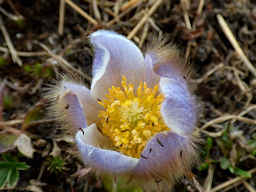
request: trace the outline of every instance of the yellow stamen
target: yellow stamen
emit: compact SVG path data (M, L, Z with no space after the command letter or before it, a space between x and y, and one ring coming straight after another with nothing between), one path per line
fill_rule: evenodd
M104 110L99 112L100 121L98 125L104 135L106 135L112 142L117 151L129 156L139 158L142 151L150 138L156 134L160 132L170 130L163 121L160 112L161 105L164 99L163 94L160 94L158 90L159 88L157 84L154 88L148 88L146 83L142 81L135 92L133 84L128 84L126 78L122 77L121 87L117 87L113 86L109 89L105 100L99 102L99 104L103 106Z

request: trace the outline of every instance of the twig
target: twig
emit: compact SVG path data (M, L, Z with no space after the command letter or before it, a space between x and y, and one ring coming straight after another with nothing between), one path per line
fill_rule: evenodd
M221 184L213 188L210 192L215 192L223 189L229 186L239 182L243 180L245 180L248 178L241 177L237 177L233 179L232 179ZM248 172L252 174L256 172L256 168L254 168L250 170L250 171Z
M243 183L246 189L250 192L256 192L256 191L248 182L244 181L243 182Z
M92 2L93 10L95 18L99 21L101 20L101 15L99 9L98 10L97 0L93 0Z
M61 36L63 33L64 25L65 11L65 0L60 0L59 13L59 23L58 28L58 32Z
M202 10L204 5L204 0L200 0L199 5L197 11L197 15L201 15Z
M255 110L256 109L256 105L251 105L251 106L246 108L245 110L240 113L239 112L239 116L243 116L248 113L252 110Z
M0 125L1 127L12 126L23 123L24 120L9 120L11 121L6 121L0 122Z
M145 41L148 34L149 25L150 24L146 23L143 31L142 36L140 40L139 47L143 47L144 41Z
M39 56L43 56L48 55L47 53L43 51L41 52L26 52L16 51L17 55L19 55L21 57L28 57ZM9 50L8 49L4 47L0 47L0 51L5 53L9 53Z
M10 51L10 52L13 62L17 63L20 66L22 66L22 62L18 55L17 54L17 53L14 47L7 31L2 20L2 18L0 15L0 28L2 32L5 39L7 45Z
M123 5L120 9L122 12L130 8L131 7L135 6L141 1L139 0L131 0L129 1Z
M219 69L224 67L224 65L225 64L221 63L220 64L211 69L212 70L206 71L208 72L201 77L201 78L193 80L191 80L192 82L201 83L208 78L211 74L215 73L215 71L219 70Z
M63 65L60 65L62 68L68 72L71 72L72 71L80 75L84 78L89 81L91 81L91 78L90 77L79 70L75 68L70 64L63 58L62 57L55 54L51 52L49 48L45 45L39 42L35 42L38 44L46 51L47 51L48 54L55 59L60 63Z
M31 127L36 126L42 124L51 123L57 120L55 119L45 119L41 120L33 121L29 123L24 125L24 123L21 129L22 130L24 131Z
M191 30L192 29L192 25L191 25L189 17L188 12L190 6L190 2L187 0L181 0L181 5L183 9L184 13L184 18L187 29Z
M209 136L214 138L222 136L223 132L224 134L225 129L220 130L222 131L215 132L211 132L204 130L198 130L201 132Z
M152 27L153 28L157 31L160 33L158 34L163 34L163 32L161 30L157 25L153 19L149 17L148 20L149 23Z
M210 165L208 169L208 174L206 179L204 185L205 192L209 192L211 190L212 184L214 173L214 169L213 165Z
M26 93L31 85L30 83L29 85L29 83L24 86L19 86L14 83L12 83L6 80L5 84L7 84L5 85L12 89L18 92L22 93Z
M115 23L116 22L117 22L128 13L136 7L134 6L132 7L131 7L125 11L123 12L119 15L115 16L115 18L110 21L105 25L108 27L109 27ZM106 11L108 9L105 9L105 13Z
M98 26L98 22L85 12L78 6L70 0L66 0L64 1L68 4L76 11L82 16L86 19L91 23L96 26L97 24Z
M0 121L4 120L3 119L3 115L2 117L3 113L3 93L5 85L5 81L4 79L2 83L1 81L0 88Z
M128 35L127 37L128 39L132 39L143 25L148 19L156 10L161 4L163 0L157 0L155 3L145 15L140 21Z
M123 3L123 0L118 0L120 1L116 1L116 2L113 9L114 9L114 16L115 18L118 14L119 15L120 8L122 3Z
M234 49L235 49L239 56L246 66L251 72L255 77L256 75L256 70L252 64L246 56L241 48L239 44L235 38L232 32L222 16L219 14L218 13L217 18L219 23L224 33L232 45Z
M19 16L14 15L10 13L9 13L6 11L1 7L0 8L0 12L4 15L11 19L11 20L16 21L23 19L24 19L23 16L19 15Z
M192 182L193 181L195 187L196 187L199 192L204 192L204 189L203 188L196 179L194 175L192 178Z
M256 120L251 119L239 116L233 115L225 115L227 116L220 117L212 120L207 123L200 128L201 130L205 129L210 126L217 123L221 123L228 120L233 119L245 122L249 124L253 124L256 125Z

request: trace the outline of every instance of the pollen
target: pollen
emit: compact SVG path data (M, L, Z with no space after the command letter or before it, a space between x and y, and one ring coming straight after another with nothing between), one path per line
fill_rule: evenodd
M100 120L98 126L103 134L109 138L115 150L132 157L139 158L141 153L149 140L157 133L169 130L169 129L165 124L161 116L160 109L164 98L163 94L159 93L159 88L157 85L150 89L144 81L140 83L136 90L133 85L127 83L127 79L123 76L122 78L121 87L112 86L108 91L104 100L97 102L104 107L104 110L100 111L98 116Z

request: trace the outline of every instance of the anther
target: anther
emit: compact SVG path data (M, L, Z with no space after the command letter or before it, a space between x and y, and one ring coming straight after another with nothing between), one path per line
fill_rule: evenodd
M65 107L65 109L70 109L68 108L70 107L68 103Z
M82 133L84 136L84 130L80 127L79 129Z
M181 159L183 155L183 151L181 149L180 154Z
M103 101L101 99L97 98L97 101L99 102Z
M147 157L141 154L141 156L140 154L141 158L145 159L149 159Z
M150 148L149 151L150 154L152 152L152 148Z
M155 178L155 182L158 184L163 180Z
M162 147L164 147L163 143L161 142L159 138L157 138L157 140L158 144Z

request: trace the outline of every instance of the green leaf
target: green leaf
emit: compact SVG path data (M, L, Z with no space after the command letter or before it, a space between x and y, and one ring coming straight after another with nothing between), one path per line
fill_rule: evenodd
M228 170L232 173L234 173L235 172L234 167L230 166L229 165Z
M16 186L17 183L19 179L19 172L15 169L11 169L11 174L9 175L7 185L8 183L8 187L12 187Z
M208 169L209 165L209 163L207 162L205 162L201 164L198 168L199 171L203 171Z
M227 158L222 157L220 160L220 164L221 168L225 170L231 166L231 164Z
M4 161L9 161L14 162L18 161L17 157L15 156L13 156L8 153L4 153L3 155L2 153L2 157Z
M40 104L34 106L26 115L24 119L24 121L21 129L25 130L30 123L37 120L42 119L43 115L43 106L40 102Z
M13 167L14 167L13 164L13 162L5 161L0 161L0 168L3 169L5 168L9 169Z
M4 187L4 186L7 181L9 174L9 169L7 168L1 168L0 171L0 189Z
M249 146L253 148L256 148L256 140L249 140L248 143Z
M2 57L0 57L0 67L3 67L7 65L8 63L6 59Z
M8 134L4 133L6 134L1 134L0 137L0 147L1 145L0 153L8 151L10 149L14 148L14 143L16 140L18 136L10 134Z
M8 188L12 188L12 187L16 186L17 183L19 179L19 170L25 170L29 168L29 166L24 162L18 162L16 157L14 157L8 154L4 154L3 153L2 158L4 161L0 161L0 188L3 188L6 184Z
M12 169L14 168L18 170L25 170L31 167L24 162L20 162L4 161L0 161L0 168L2 169L6 168L8 169Z
M31 167L24 162L15 162L15 168L18 170L25 170L30 168Z
M24 65L24 71L29 73L30 72L34 71L33 70L31 66L29 65Z
M14 107L15 107L14 99L12 95L7 95L7 94L3 96L3 105L5 109L10 109Z
M103 184L106 190L110 192L114 191L119 192L143 192L143 191L140 187L130 184L128 184L127 180L122 177L118 177L117 180L117 182L114 190L114 186L113 183L114 179L113 177L109 175L105 175L103 178Z
M213 145L213 139L210 137L208 137L207 140L207 148L206 148L208 152L209 152Z
M239 176L247 178L251 178L252 177L251 173L250 173L247 171L245 171L239 168L235 167L234 169L234 173Z
M65 161L60 157L62 156L58 156L54 157L48 160L48 170L51 172L55 172L55 173L63 171L65 163Z
M230 129L233 129L228 125L226 125L225 130L223 133L223 134L221 138L221 139L223 142L226 148L231 149L232 147L232 140L231 140L229 135Z

